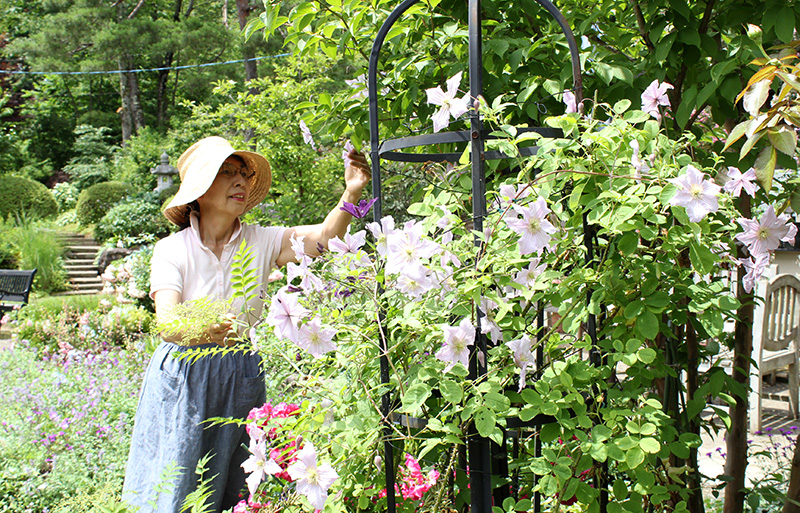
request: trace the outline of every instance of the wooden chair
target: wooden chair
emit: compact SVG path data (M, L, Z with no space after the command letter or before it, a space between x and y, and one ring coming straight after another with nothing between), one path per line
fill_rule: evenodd
M794 417L798 419L798 394L800 390L800 366L798 362L798 348L800 348L800 280L793 275L781 274L770 279L768 283L761 283L757 290L757 296L764 299L763 305L757 306L755 312L753 335L753 358L758 367L751 375L750 414L750 428L752 432L762 430L762 405L764 376L787 367L789 375L789 395L791 411Z

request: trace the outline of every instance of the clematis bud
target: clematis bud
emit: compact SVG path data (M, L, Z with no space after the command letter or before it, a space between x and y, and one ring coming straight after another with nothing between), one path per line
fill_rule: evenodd
M373 461L374 464L379 472L382 470L382 459L380 455L376 455Z
M298 435L295 441L295 447L300 448L303 442L303 437L302 435Z

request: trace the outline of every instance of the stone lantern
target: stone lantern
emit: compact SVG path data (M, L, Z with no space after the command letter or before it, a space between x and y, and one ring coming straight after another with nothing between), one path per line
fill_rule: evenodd
M151 169L151 173L156 175L158 180L157 187L155 188L155 192L159 193L173 185L174 181L174 175L178 174L178 170L176 167L169 165L169 158L166 152L163 152L160 158L160 164L157 166Z

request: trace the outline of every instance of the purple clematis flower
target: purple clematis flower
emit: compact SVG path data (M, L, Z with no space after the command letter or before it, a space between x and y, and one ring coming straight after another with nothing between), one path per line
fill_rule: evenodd
M346 202L343 202L343 206L339 208L355 217L355 218L360 219L366 216L370 211L372 207L378 199L374 198L370 200L361 200L358 205Z

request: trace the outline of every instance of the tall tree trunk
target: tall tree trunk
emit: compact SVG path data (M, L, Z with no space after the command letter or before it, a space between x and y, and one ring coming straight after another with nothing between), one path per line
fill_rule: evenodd
M129 96L127 93L127 80L126 73L119 73L120 87L120 95L122 106L117 110L121 120L122 140L123 145L133 136L133 123L131 115L131 109ZM120 58L118 66L121 71L126 69L124 63Z
M248 45L247 42L243 42L243 56L245 60L245 75L246 81L250 82L258 78L257 68L257 64L255 60L255 52L251 45ZM249 0L236 0L237 11L237 15L240 29L243 31L247 23L247 18L250 12ZM250 127L245 130L244 138L248 142L254 135L254 129ZM249 89L249 95L256 96L259 92L257 88L251 85Z
M723 513L743 513L745 496L744 490L746 474L747 458L748 413L750 360L752 355L753 295L743 291L742 281L745 273L744 266L740 266L737 275L737 299L742 303L737 312L737 320L735 325L734 344L733 379L745 390L744 398L734 394L736 402L731 412L731 428L726 435L727 447L727 457L725 467L725 473L730 479L725 488ZM751 217L751 206L750 197L745 194L740 197L739 202L741 215L747 218ZM737 250L739 258L743 257L743 251L740 246Z
M158 72L157 85L157 110L156 123L158 128L160 129L164 127L166 122L167 90L167 84L169 77L169 69L165 69ZM165 56L162 67L164 68L168 68L172 66L174 52L168 52Z
M246 80L250 81L258 78L257 67L256 61L254 60L255 54L254 50L244 42L243 47L243 53L245 61L245 72ZM236 0L237 12L238 20L240 29L243 31L247 23L247 19L251 9L249 5L249 0ZM258 91L251 87L250 94L257 94Z
M143 112L141 107L137 73L127 72L123 71L130 69L130 59L123 58L118 61L120 72L120 94L122 105L118 112L121 117L123 144L145 126Z

